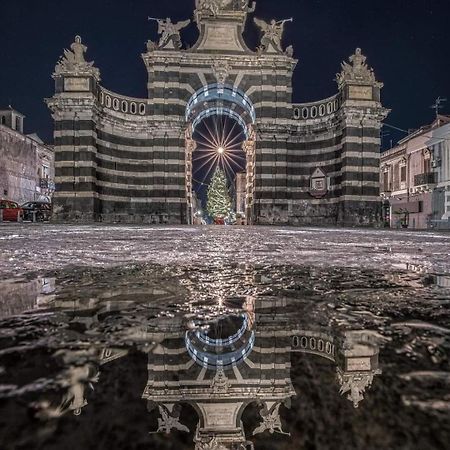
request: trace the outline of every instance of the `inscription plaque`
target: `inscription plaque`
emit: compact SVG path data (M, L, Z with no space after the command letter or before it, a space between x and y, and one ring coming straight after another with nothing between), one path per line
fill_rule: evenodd
M347 365L347 370L350 371L367 371L371 370L371 359L362 357L361 358L351 359L348 360Z
M77 77L71 77L69 78L65 78L64 81L64 90L67 91L73 92L74 91L78 92L80 91L85 92L89 92L90 90L89 82L89 78Z
M200 49L211 50L229 50L244 51L239 41L237 34L237 27L233 24L229 25L225 24L214 25L208 24L206 28L205 39L203 43L200 47Z
M349 89L349 98L351 99L372 100L373 96L372 87L370 86L350 86Z

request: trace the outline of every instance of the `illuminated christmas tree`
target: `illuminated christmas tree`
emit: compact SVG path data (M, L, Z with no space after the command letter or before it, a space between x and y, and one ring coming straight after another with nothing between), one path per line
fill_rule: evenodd
M225 218L229 216L231 212L231 200L228 189L226 176L223 170L217 167L208 190L207 199L208 197L207 206L207 211L213 219L221 218Z

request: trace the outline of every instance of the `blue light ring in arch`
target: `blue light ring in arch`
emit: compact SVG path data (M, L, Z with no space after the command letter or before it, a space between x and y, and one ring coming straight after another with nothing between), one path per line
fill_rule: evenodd
M212 84L203 87L193 94L186 107L186 121L188 122L194 120L196 115L199 114L196 110L198 105L220 100L221 101L229 103L230 106L224 108L231 110L231 105L238 105L243 111L247 113L251 123L255 123L256 119L256 114L255 109L248 95L236 87L226 86L220 86L217 84Z
M209 108L199 113L194 120L192 124L193 130L201 123L201 121L209 117L217 115L224 115L236 120L241 127L247 138L249 137L248 132L247 124L244 120L239 114L232 110L228 108L220 107L215 107L213 108Z
M247 315L240 315L243 319L243 323L239 330L233 335L224 340L220 339L212 339L207 336L205 332L199 331L195 333L198 340L203 343L210 346L217 347L222 347L229 346L233 344L239 340L244 334L249 327L249 323Z
M219 354L215 354L199 350L193 345L188 332L185 335L185 344L189 355L196 363L206 368L215 370L219 367L226 369L241 364L249 355L253 349L255 341L255 333L252 331L249 339L244 347L229 353Z

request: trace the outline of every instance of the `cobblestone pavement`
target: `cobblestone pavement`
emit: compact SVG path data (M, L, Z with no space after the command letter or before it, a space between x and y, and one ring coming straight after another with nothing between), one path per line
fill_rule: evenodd
M89 226L39 225L4 225L0 227L0 276L77 266L105 267L133 262L138 263L218 265L224 263L316 265L321 266L361 267L379 269L404 268L408 265L414 265L435 273L450 273L450 233L416 232L396 230L331 229L309 228L256 227L154 227L93 225Z

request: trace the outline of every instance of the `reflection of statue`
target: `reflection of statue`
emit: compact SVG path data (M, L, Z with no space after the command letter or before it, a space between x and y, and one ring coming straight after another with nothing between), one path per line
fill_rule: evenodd
M61 417L68 412L72 411L74 415L80 415L82 409L87 405L87 401L85 397L86 386L93 390L93 383L98 383L99 379L99 372L97 366L91 363L88 363L80 366L73 366L69 367L64 375L69 386L58 407L52 407L49 403L45 402L39 405L39 411L36 417L43 419L48 419Z
M82 43L81 37L77 35L74 42L70 46L71 50L65 49L64 52L64 56L61 57L56 66L55 72L58 73L65 71L69 71L73 72L80 71L89 71L98 72L98 69L93 69L94 62L87 62L84 56L87 50L87 46Z
M290 435L290 433L283 432L282 428L281 417L280 419L279 409L281 405L280 403L275 403L269 411L267 404L264 404L260 411L260 414L263 420L263 422L254 430L253 435L269 431L272 435L274 432L286 435Z
M163 405L159 405L159 409L161 417L158 421L158 426L157 433L162 432L169 434L173 428L180 431L188 432L189 434L189 429L185 426L180 423L179 419L181 412L181 407L178 405L173 406L172 412L169 411L169 408Z
M283 52L282 45L282 38L283 36L285 23L294 21L292 18L280 21L272 20L269 24L263 20L255 18L254 21L258 27L262 30L263 36L261 40L261 47L262 51L267 51L271 43L275 49L280 52Z
M357 408L360 402L364 399L364 395L367 389L371 387L375 375L382 374L378 366L379 340L382 339L379 335L364 331L352 331L350 330L345 332L345 339L341 347L340 352L345 361L342 367L337 367L337 378L341 387L340 390L341 395L348 393L347 398L352 402L354 407Z
M222 446L216 437L213 437L209 442L201 443L196 443L196 450L227 450L226 447Z
M374 374L370 373L363 374L359 373L355 374L349 374L343 373L338 369L338 379L341 385L340 393L342 395L348 392L347 398L353 402L353 406L356 408L358 407L360 402L364 399L364 394L367 388L368 388L372 385Z
M230 387L230 385L229 381L224 372L223 368L219 367L218 367L215 375L211 384L212 389L215 394L219 394L219 393L223 394L227 393Z
M149 18L151 20L157 21L158 25L158 34L162 34L158 45L161 48L172 42L174 46L177 50L181 49L182 45L180 35L181 30L189 25L191 21L190 19L185 21L179 22L174 25L169 17L165 20L161 19Z
M85 388L88 386L93 389L92 383L97 383L99 379L99 372L90 365L89 364L81 367L75 367L71 369L71 373L70 386L67 393L64 397L61 403L60 408L62 411L69 410L73 411L74 415L81 415L81 409L87 405L87 401L85 398Z

